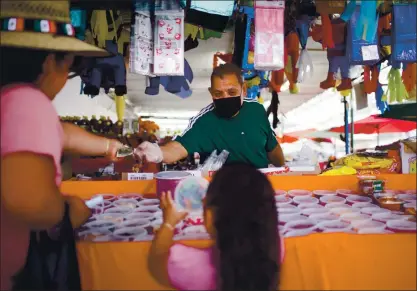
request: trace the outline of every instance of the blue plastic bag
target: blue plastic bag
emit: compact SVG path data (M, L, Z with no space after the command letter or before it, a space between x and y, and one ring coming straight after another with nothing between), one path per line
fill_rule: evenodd
M395 61L408 63L417 62L416 51L417 32L416 23L417 25L416 17L417 3L411 4L394 4L393 7L392 35L392 60Z
M377 30L374 31L372 36L367 39L369 40L364 40L361 35L356 34L357 29L357 25L361 25L359 20L361 11L361 6L357 5L354 12L351 17L347 25L346 52L352 65L372 65L376 63L380 60L380 56L378 47L378 43ZM378 16L376 16L376 22L378 22Z

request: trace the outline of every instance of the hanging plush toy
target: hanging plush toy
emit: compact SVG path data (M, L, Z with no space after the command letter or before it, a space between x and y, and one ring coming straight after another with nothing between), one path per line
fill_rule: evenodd
M83 91L85 95L95 96L99 94L99 89L104 88L106 93L108 93L110 88L114 88L116 96L122 96L127 93L126 82L126 72L124 59L123 55L119 54L117 44L113 41L106 40L106 49L115 56L104 58L98 58L94 59L91 65L81 76L82 80L85 84Z
M336 81L335 74L340 70L342 81L340 85L337 88L338 91L343 91L348 90L352 88L351 80L349 74L350 65L348 55L347 57L345 53L345 49L346 23L339 19L335 19L331 21L332 39L333 44L334 42L334 48L327 47L327 57L329 65L328 74L326 80L320 83L320 88L325 89L332 88L336 86ZM317 24L312 28L312 32L311 34L314 41L322 43L325 35L327 31L323 31L323 26Z

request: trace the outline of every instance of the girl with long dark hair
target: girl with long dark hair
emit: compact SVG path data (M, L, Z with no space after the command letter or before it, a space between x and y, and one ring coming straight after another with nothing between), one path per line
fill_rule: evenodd
M154 277L162 284L182 290L261 290L265 291L276 290L279 283L280 260L284 253L278 230L278 218L272 186L263 174L251 166L243 164L225 165L214 177L209 187L204 203L204 224L212 240L212 246L205 249L200 249L173 243L174 226L187 216L187 213L177 211L170 195L166 194L162 196L161 200L164 222L154 239L149 256L149 267Z

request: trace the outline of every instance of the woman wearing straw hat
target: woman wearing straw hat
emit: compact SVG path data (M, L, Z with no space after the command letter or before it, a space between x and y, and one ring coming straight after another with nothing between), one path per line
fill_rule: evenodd
M0 12L0 39L1 73L0 77L1 125L1 282L1 290L9 290L12 284L10 279L24 266L29 242L29 231L35 229L47 229L59 224L64 214L64 202L70 205L70 216L73 226L77 227L89 217L90 212L82 200L76 197L61 195L59 188L61 181L60 159L63 150L88 155L105 155L112 157L121 145L119 142L89 134L81 129L67 124L62 126L52 103L55 96L65 85L74 56L100 57L109 55L106 51L87 44L75 38L69 15L69 1L58 0L52 1L28 1L2 0Z

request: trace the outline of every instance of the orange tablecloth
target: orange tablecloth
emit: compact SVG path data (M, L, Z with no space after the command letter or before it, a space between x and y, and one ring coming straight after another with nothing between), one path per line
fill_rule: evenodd
M290 290L416 290L416 234L359 235L349 234L315 234L307 236L285 239L286 247L286 255L281 274L281 289ZM146 263L150 242L114 242L102 243L78 242L79 259L83 288L84 290L170 290L158 284L149 273ZM119 182L63 182L62 192L76 195L86 198L96 193L114 193L137 192L146 194L155 192L155 181ZM300 188L311 190L316 189L355 189L357 181L355 177L322 177L306 176L300 177L289 176L270 178L274 188L286 190ZM416 175L386 175L388 189L416 189ZM188 241L187 244L203 247L208 241Z

